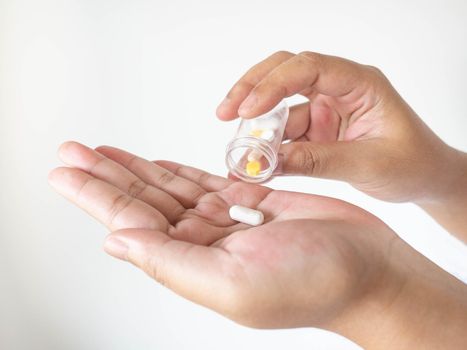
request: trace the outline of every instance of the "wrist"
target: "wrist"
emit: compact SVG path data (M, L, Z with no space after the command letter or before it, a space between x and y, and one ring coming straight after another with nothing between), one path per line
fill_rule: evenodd
M437 187L442 189L432 196L414 202L442 225L445 229L467 242L467 217L465 214L467 211L467 153L465 153L449 147L449 151L446 157L446 164L440 168L438 179L433 179L433 182L438 183Z
M368 293L361 298L344 313L330 325L329 329L345 336L367 349L385 349L389 348L406 349L422 348L427 349L449 348L454 349L460 348L467 343L467 335L465 331L467 327L467 286L437 266L414 250L401 240L397 238L391 249L388 265L386 270L376 284L369 289Z
M432 203L445 203L467 195L467 153L458 150L446 145L441 158L436 165L437 171L434 178L431 179L432 187L436 189L428 196L415 201L415 204L420 205L424 205Z

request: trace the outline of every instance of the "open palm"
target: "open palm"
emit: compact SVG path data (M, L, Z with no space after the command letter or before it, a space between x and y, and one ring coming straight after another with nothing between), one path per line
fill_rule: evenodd
M386 242L395 236L381 221L359 208L335 199L298 193L272 190L266 187L233 181L190 167L167 161L151 162L113 147L100 147L95 150L74 142L67 142L60 149L60 157L69 167L55 168L49 175L50 184L59 192L103 223L113 232L109 239L126 245L128 249L123 258L135 264L160 282L184 297L211 308L241 323L257 327L285 327L321 324L343 312L343 306L372 285L384 266ZM265 214L265 223L257 228L231 220L228 214L229 207L235 204L256 208Z

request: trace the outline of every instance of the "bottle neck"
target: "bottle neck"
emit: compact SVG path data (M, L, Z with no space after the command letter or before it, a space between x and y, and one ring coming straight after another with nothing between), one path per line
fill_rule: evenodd
M225 162L231 174L244 181L252 183L260 183L266 181L272 174L277 164L277 155L272 147L264 140L254 137L246 136L233 139L227 146ZM260 159L258 160L262 166L260 172L255 176L249 175L246 170L246 165L248 161L248 154L253 151L254 151L261 155Z

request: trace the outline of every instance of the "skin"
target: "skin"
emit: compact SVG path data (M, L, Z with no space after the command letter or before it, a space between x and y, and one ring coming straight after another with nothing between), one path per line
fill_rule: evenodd
M310 101L291 108L285 135L292 142L283 145L280 152L282 161L276 173L284 175L305 175L346 181L356 188L376 198L393 202L414 202L426 211L450 232L467 243L467 154L448 146L428 128L392 86L388 80L377 68L360 64L341 58L310 52L294 53L279 51L254 66L235 84L217 110L218 117L222 120L231 120L238 117L251 118L268 111L284 98L298 93Z
M393 231L377 218L360 208L336 199L299 193L272 190L266 187L238 182L212 175L201 170L167 161L150 162L122 150L105 146L94 150L75 142L67 142L60 147L59 156L67 166L54 169L49 175L49 181L55 190L103 223L112 233L107 237L104 248L111 255L130 262L179 295L211 309L243 325L260 328L319 327L339 333L367 348L376 349L450 348L461 349L467 342L467 290L465 285L440 269L404 243ZM254 227L232 221L228 216L228 208L234 204L257 208L265 214L265 225Z

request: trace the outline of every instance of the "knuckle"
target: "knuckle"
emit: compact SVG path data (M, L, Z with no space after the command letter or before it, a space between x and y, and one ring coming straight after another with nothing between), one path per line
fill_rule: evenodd
M294 54L288 51L284 50L278 50L280 51L276 51L273 55L272 53L271 57L284 58L290 57L294 56Z
M182 172L183 168L182 166L177 166L174 170L173 168L171 172L175 175L178 176L182 176Z
M114 198L110 206L109 213L108 226L111 226L114 222L116 217L126 208L130 205L133 200L133 198L128 196L128 195L122 193Z
M78 202L80 201L88 186L89 186L94 182L97 180L94 178L87 178L80 187L77 191L75 197Z
M371 79L378 81L382 81L387 79L383 72L377 67L376 66L368 65L363 66L365 67Z
M164 171L159 177L157 180L157 183L162 186L166 185L173 181L175 179L175 175L172 173L168 171Z
M170 289L169 281L167 277L165 265L164 267L164 259L161 259L152 257L152 258L147 259L146 263L145 261L145 266L143 266L143 270L148 272L149 275L156 281L163 286Z
M136 166L136 162L140 159L138 156L133 156L126 162L125 166L126 168L131 170L132 169Z
M289 89L286 84L286 76L282 73L279 72L269 77L256 88L255 91L257 95L280 97L286 97L290 95Z
M211 175L205 172L202 172L199 176L197 182L202 186L208 183L211 176Z
M202 187L198 187L198 185L193 191L192 195L191 196L192 199L195 204L199 202L201 199L206 193L206 192Z
M372 65L366 65L365 67L371 72L378 75L384 75L382 71L377 67Z
M147 184L139 178L135 180L130 184L128 189L127 192L131 197L138 198L141 194L147 188Z
M170 244L170 240L165 241L167 242L162 243L159 254L152 254L146 250L145 255L144 253L145 258L142 262L142 270L146 272L152 278L163 286L171 289L170 278L168 269L167 258L165 254L163 254L166 245Z
M89 168L88 172L92 175L97 175L96 170L102 165L108 162L109 160L109 159L102 156L102 158L100 158Z
M240 80L231 88L227 94L227 98L233 98L238 95L242 93L244 91L248 91L254 88L253 84L247 81L249 73L253 72L253 71L255 67L252 67L247 73L246 77L245 77Z
M318 162L317 157L314 151L308 147L305 147L301 153L300 155L298 164L304 169L306 173L312 175L312 174L316 174L316 169L318 168L317 164Z
M289 90L287 84L288 77L287 73L281 70L277 70L266 77L254 88L254 93L258 95L269 96L276 96L276 95L285 97L289 95Z
M317 175L321 166L317 150L316 148L312 148L304 144L297 144L294 148L291 155L293 164L295 164L296 170L300 173L308 175Z
M317 65L321 63L323 57L324 56L320 54L315 52L309 51L303 51L296 55L300 58L304 59L309 63L314 64L312 65Z

